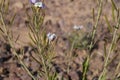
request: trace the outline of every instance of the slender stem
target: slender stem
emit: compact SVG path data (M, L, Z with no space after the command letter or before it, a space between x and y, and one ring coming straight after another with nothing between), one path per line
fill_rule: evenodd
M94 40L97 29L98 24L102 11L102 6L103 0L100 0L100 3L98 11L97 19L95 23L95 26L93 28L91 42L88 50L90 53L94 45ZM86 80L86 76L87 70L89 66L90 65L88 65L86 66L85 67L85 72L83 72L83 76L82 80ZM87 58L88 64L89 64L90 60L90 59L92 56L92 54L88 55Z
M104 76L102 75L105 75L106 71L106 69L110 55L111 54L113 45L115 40L116 35L116 31L115 29L113 39L109 49L109 51L105 61L103 71L100 76L98 80L102 80L100 79Z
M82 80L86 80L86 76L87 70L89 66L90 56L88 54L87 59L85 63L87 63L87 64L84 69L83 75L82 78L83 76Z
M93 26L92 37L89 50L91 50L93 46L94 42L95 35L97 30L98 23L102 12L102 6L103 0L100 1L100 6L99 6L97 19L94 27Z
M70 71L71 60L73 60L72 55L72 51L75 43L75 39L72 44L68 55L67 54L68 58L68 64L67 69L67 73L71 72Z
M16 56L20 63L27 72L32 79L35 80L36 80L34 76L32 74L28 69L27 67L20 58L18 54L17 54L14 46L12 41L14 40L10 40L12 39L10 37L8 33L8 41L11 46L13 50L14 55Z
M41 48L42 47L38 46L39 50L38 48L39 51L38 51L40 54L43 65L44 70L46 75L47 80L49 80L49 75L47 69L47 68L43 54L41 50Z
M13 50L14 55L16 56L20 63L27 72L32 79L35 80L36 80L32 74L28 69L27 67L22 61L19 56L16 52L14 45L13 40L10 40L13 38L11 38L9 33L8 32L8 28L7 30L6 25L4 21L2 13L0 11L1 20L3 25L5 36L7 36L7 38L8 42Z
M118 15L117 21L118 21L116 26L115 27L114 34L113 32L112 44L111 42L110 46L107 57L105 58L104 67L102 73L101 72L100 76L98 80L100 80L106 75L108 63L109 63L109 58L111 54L113 51L114 44L116 44L117 38L117 32L119 28L120 22L120 17ZM119 10L117 10L118 12L119 12ZM119 13L118 13L118 14L119 14Z
M108 60L113 49L114 43L116 43L117 31L119 27L120 22L119 24L120 19L119 17L118 22L115 29L112 40L112 42L109 49L108 55L105 62L105 68L107 66Z
M16 52L15 50L14 52L20 63L29 75L33 80L37 80L35 78L30 71L29 71L27 67L19 57Z
M117 80L115 79L119 71L120 67L120 60L118 64L116 67L115 74L113 78L113 80Z
M37 43L38 51L39 55L40 54L43 66L46 76L47 80L49 80L49 75L47 69L46 62L43 55L44 52L43 51L41 48L40 41L39 32L38 30L35 34L37 37L37 41L38 45Z
M99 80L101 80L102 77L105 73L106 75L106 68L108 64L109 58L113 50L114 43L116 43L117 31L119 27L120 22L119 24L120 19L119 17L118 22L115 29L112 40L112 42L109 49L108 54L105 60L103 72L101 74L99 78Z
M4 19L1 11L0 13L1 21L3 25L4 30L3 30L5 34L6 35L7 35L7 31L5 21L4 23Z

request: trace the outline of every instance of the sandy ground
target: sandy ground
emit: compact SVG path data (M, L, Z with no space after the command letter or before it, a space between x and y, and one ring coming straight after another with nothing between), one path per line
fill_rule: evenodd
M92 29L92 27L94 24L92 16L92 9L95 8L95 17L97 14L97 6L98 8L97 1L95 0L45 0L46 9L45 7L46 14L43 26L46 27L48 32L52 32L56 34L59 38L57 46L57 55L59 55L61 57L57 59L56 64L60 67L61 71L61 74L65 67L64 62L65 61L62 61L65 57L64 51L67 50L68 46L68 44L66 40L65 39L73 30L73 26L76 25L82 25L84 26L82 30L83 30L86 32L90 32ZM30 8L30 3L27 1L29 0L10 0L10 12L8 16L6 17L10 18L15 12L17 14L15 18L14 25L11 27L10 28L13 32L13 33L15 40L19 34L20 36L18 42L17 40L16 48L22 48L27 49L27 50L25 54L26 58L24 60L26 63L33 71L35 73L39 66L38 64L33 61L30 60L32 60L29 56L29 52L30 50L28 46L28 43L32 42L31 41L28 35L29 31L25 24L26 19L27 21L27 15L26 17L25 10L28 8ZM111 36L107 33L107 30L106 25L104 19L104 15L107 15L109 20L111 20L111 5L110 0L108 0L107 4L105 0L104 5L103 12L98 28L99 26L97 33L98 33L97 37L99 40L99 37L102 39L98 42L98 48L94 48L96 49L92 52L96 54L94 54L90 64L89 72L87 73L88 77L88 80L91 80L97 77L100 73L102 69L103 65L103 56L104 54L103 49L104 42L102 38L106 37L111 40ZM0 80L31 80L31 79L21 67L16 60L12 55L11 51L6 50L7 47L9 49L8 45L3 42L5 41L0 40L0 50L1 48L0 55ZM79 55L78 56L74 61L72 68L72 71L68 74L71 78L73 80L81 80L81 77L82 63L87 54L85 50L79 50L75 52ZM120 61L120 54L116 54L120 52L119 51L113 54L115 54L116 55L111 55L111 57L116 57L115 61L114 59L113 61L109 68L108 77L108 79L112 79L109 77L112 76L114 72L116 64ZM120 2L119 0L115 0L116 4L120 7ZM102 37L101 38L100 36L102 35ZM111 25L112 23L112 21L111 21ZM119 48L120 50L120 47L118 47ZM5 61L4 59L5 57Z

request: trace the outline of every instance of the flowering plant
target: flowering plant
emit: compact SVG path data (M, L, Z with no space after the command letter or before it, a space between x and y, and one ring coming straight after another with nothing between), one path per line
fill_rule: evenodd
M40 8L44 8L45 6L42 1L34 0L30 0L31 3L36 7Z

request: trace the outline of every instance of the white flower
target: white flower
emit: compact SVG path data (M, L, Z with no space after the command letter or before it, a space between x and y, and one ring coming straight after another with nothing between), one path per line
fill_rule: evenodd
M34 5L35 7L44 8L44 4L41 2L36 2Z
M79 26L75 25L74 24L73 29L78 30L82 29L84 27L81 25Z
M49 33L48 32L47 37L49 41L53 41L56 37L56 35L51 33Z

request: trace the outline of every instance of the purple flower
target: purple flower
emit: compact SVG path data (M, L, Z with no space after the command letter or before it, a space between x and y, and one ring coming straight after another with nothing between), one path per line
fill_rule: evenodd
M31 3L35 4L37 1L38 0L30 0Z
M44 3L40 0L30 0L31 3L36 7L41 8L45 8L45 7Z

